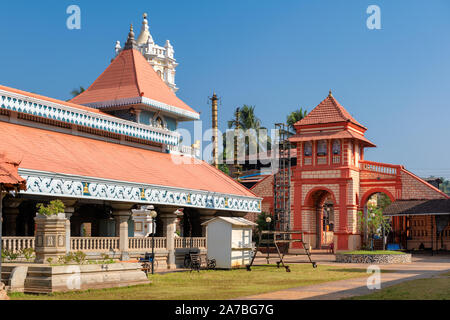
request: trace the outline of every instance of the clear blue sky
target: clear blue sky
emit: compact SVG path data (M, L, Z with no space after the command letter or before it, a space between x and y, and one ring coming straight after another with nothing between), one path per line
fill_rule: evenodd
M403 165L421 176L434 175L450 178L450 149L449 144L450 94L450 1L406 1L357 0L335 1L200 0L184 1L16 1L0 4L0 84L68 100L71 90L79 85L89 86L106 67L113 56L115 40L125 41L131 21L139 34L143 11L149 14L150 30L156 42L162 45L167 38L172 42L179 65L176 78L180 97L203 115L204 126L210 125L211 114L206 99L215 90L223 100L219 115L221 130L225 128L235 108L243 104L255 105L257 113L266 127L271 128L275 122L285 121L286 115L297 107L311 109L324 99L330 89L341 104L361 123L368 127L366 136L379 146L366 152L366 159ZM82 12L81 30L67 30L66 25L66 8L71 4L80 5ZM367 7L373 3L381 8L381 30L370 30L366 27Z

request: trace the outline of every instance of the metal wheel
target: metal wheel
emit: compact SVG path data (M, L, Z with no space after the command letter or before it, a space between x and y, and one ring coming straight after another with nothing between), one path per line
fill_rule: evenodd
M290 268L289 267L289 266L284 267L286 268L286 272L291 272Z
M191 264L191 262L190 258L186 257L185 256L184 263L184 267L187 268L185 269L190 268Z
M276 262L277 266L277 268L280 268L280 261Z
M314 267L312 268L317 268L317 266L316 262L313 262L312 266Z

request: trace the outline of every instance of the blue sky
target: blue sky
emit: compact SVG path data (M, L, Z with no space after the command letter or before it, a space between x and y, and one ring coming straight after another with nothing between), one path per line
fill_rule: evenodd
M332 90L335 97L358 121L368 127L366 135L379 147L367 150L365 159L403 165L420 176L436 175L450 178L450 150L448 140L450 112L448 95L450 91L450 18L450 2L445 0L424 1L414 0L405 1L357 0L335 1L316 0L276 1L259 0L125 1L16 1L0 4L0 84L67 100L71 90L79 85L89 86L107 66L114 53L115 40L125 41L130 23L135 25L136 35L140 29L143 11L148 13L151 34L158 44L170 38L178 63L176 81L179 88L178 96L199 112L206 126L210 125L211 114L206 99L215 90L222 99L219 115L220 127L224 129L235 108L243 104L255 105L257 113L265 126L272 129L274 122L285 122L286 115L298 107L312 109ZM67 30L66 25L66 9L71 3L81 7L81 30ZM370 30L366 27L367 7L374 4L381 8L381 30Z

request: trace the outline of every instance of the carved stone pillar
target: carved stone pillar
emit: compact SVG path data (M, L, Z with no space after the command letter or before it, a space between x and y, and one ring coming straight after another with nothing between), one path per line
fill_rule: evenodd
M168 254L167 267L170 269L176 269L175 258L175 236L177 215L175 214L176 208L168 208L162 207L164 208L158 208L159 213L161 220L163 223L163 234L166 238Z
M131 212L132 205L126 204L112 204L113 209L112 212L115 219L116 225L116 237L119 236L119 250L121 254L121 260L124 261L129 260L128 243L129 243L128 232L128 221L132 214L132 210Z
M214 216L217 211L215 210L201 210L200 213L200 218L199 216L200 223L202 230L202 237L206 237L206 227L203 223L210 220L214 218L216 216Z
M4 227L5 233L4 231L4 236L16 236L17 223L17 219L20 212L19 211L19 205L21 204L21 200L17 199L10 199L5 201L5 205L3 209Z
M66 219L67 219L65 224L66 234L66 253L69 253L71 250L71 239L70 241L71 235L71 222L70 220L73 214L74 214L76 201L68 200L64 200L63 202L65 206L65 213Z

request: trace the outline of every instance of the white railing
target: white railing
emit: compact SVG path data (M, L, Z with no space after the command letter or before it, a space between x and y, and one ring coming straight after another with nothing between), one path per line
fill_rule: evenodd
M169 150L169 153L179 154L188 155L198 158L200 157L199 150L198 148L190 147L192 146L180 145L167 145L167 149Z
M193 238L187 237L182 237L180 238L175 238L175 248L206 248L206 238L204 237L191 237Z
M152 249L152 238L150 237L130 237L129 240L129 250L132 251L138 251ZM165 237L155 237L154 240L154 248L157 249L165 249L167 246L167 242Z
M119 250L119 237L71 237L70 242L71 240L71 251L95 252L107 252L112 251Z
M6 251L14 252L15 253L28 248L33 248L34 250L35 242L35 237L31 237L5 236L7 237L2 237L2 249Z
M399 166L380 163L375 162L363 161L365 162L360 162L360 169L379 173L384 174L393 175L397 175Z

